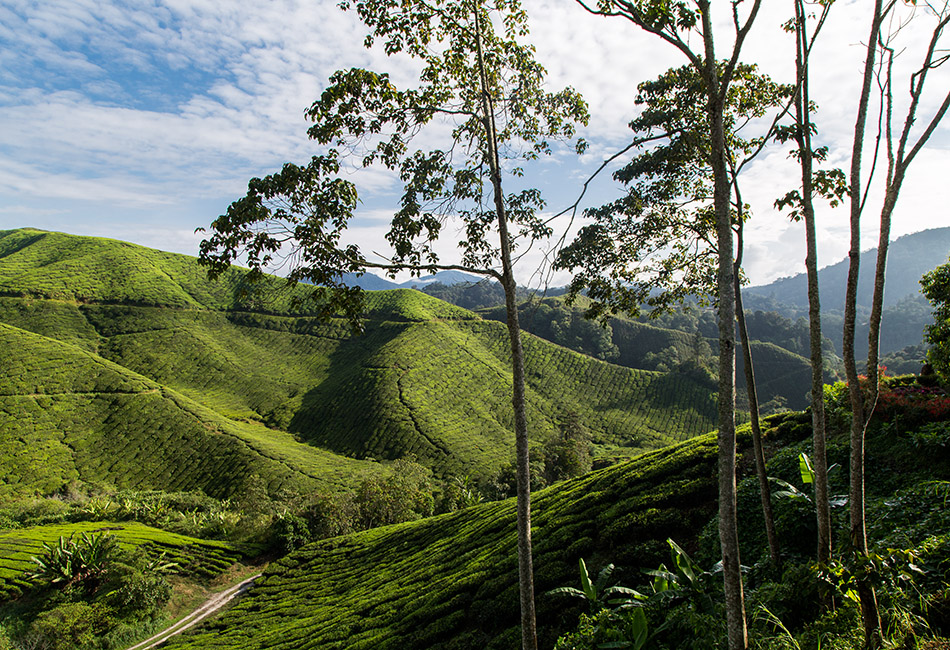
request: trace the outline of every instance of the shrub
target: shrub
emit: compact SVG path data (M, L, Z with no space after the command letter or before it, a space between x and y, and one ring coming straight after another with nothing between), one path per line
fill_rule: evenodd
M288 553L309 543L313 538L308 523L303 517L286 512L277 514L271 528L271 541L282 553Z
M171 597L172 589L170 584L164 576L156 572L135 572L124 580L122 585L114 592L113 601L121 612L142 617L149 615L166 604Z
M32 633L39 637L44 643L43 647L49 650L76 650L93 643L97 637L108 631L115 623L113 610L102 603L73 602L61 605L37 616L30 629Z

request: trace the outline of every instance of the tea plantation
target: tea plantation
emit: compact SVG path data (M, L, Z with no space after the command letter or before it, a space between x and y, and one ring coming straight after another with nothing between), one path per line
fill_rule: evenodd
M312 648L512 648L519 643L515 517L515 502L511 500L481 505L429 519L318 542L275 562L246 598L202 632L173 641L171 648L293 649ZM630 569L629 579L636 579L637 569L667 560L666 538L693 539L715 510L715 470L716 442L713 436L704 436L539 492L533 503L533 538L542 647L550 647L560 629L559 614L570 603L540 594L549 589L577 581L577 559L582 557L595 567L611 561Z
M43 556L44 544L55 545L60 537L77 537L81 534L108 534L117 537L119 548L134 549L137 554L142 554L175 564L175 572L204 577L217 576L243 556L244 552L234 545L224 542L197 539L164 531L134 522L113 523L109 522L81 522L81 523L38 526L19 529L0 530L0 597L6 598L30 587L30 582L24 579L24 572L36 568L31 558Z
M208 282L196 260L119 242L24 229L0 232L0 314L6 347L22 349L19 373L0 380L7 430L29 429L43 444L5 443L29 448L33 464L57 457L46 477L32 476L29 488L46 493L77 477L87 481L93 475L117 485L200 490L228 497L248 472L265 477L270 488L277 489L312 480L338 486L354 485L373 467L365 462L413 455L440 476L464 475L489 476L512 457L509 352L505 326L410 289L368 293L364 335L354 336L341 319L322 323L304 308L290 311L289 294L303 295L303 285L274 297L242 297L240 272L236 270L219 283ZM631 455L710 430L716 408L708 387L684 375L668 375L613 366L528 336L526 349L532 434L539 445L556 432L566 413L575 414L602 455ZM81 389L57 387L62 382L83 383L76 373L91 373L99 384ZM123 474L140 459L148 469L132 479ZM105 382L140 382L120 390L100 385ZM108 450L108 463L88 454ZM4 482L18 482L13 469Z

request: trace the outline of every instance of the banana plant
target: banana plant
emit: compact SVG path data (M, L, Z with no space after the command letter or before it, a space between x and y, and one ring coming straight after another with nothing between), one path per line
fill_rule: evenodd
M100 579L107 570L117 543L115 536L110 534L90 535L83 532L77 542L71 534L68 538L60 536L55 544L43 543L44 553L41 557L30 557L35 566L32 571L28 571L26 577L31 580L47 580L51 585L62 586L77 583L91 584Z
M596 613L603 609L622 609L639 606L638 601L645 601L647 597L633 589L617 585L606 587L616 566L610 563L600 571L596 579L592 582L583 557L579 561L579 566L581 589L566 586L547 591L546 595L564 594L586 600L592 614Z
M804 491L785 481L776 477L769 477L769 480L776 484L783 489L775 492L775 496L796 499L803 499L812 504L812 497ZM812 467L808 455L803 452L799 454L799 467L802 483L805 485L813 484L815 479L815 473ZM830 507L838 507L847 504L848 499L847 495L836 495L828 497ZM838 467L837 463L828 468L829 473Z
M643 571L654 579L651 584L653 592L649 599L653 601L666 602L683 599L689 599L698 611L711 612L713 608L713 600L710 594L713 586L713 577L722 571L722 563L717 563L710 571L705 571L689 557L687 553L672 539L668 537L667 542L671 550L672 571L662 563L658 569Z

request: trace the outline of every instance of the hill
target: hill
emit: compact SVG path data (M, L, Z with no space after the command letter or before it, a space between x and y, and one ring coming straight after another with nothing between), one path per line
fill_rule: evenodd
M304 453L289 435L273 432L260 425L231 421L173 390L78 347L0 323L0 355L10 364L0 384L0 497L55 493L74 481L111 484L119 488L178 490L199 490L219 498L233 496L252 475L262 477L274 492L282 488L304 490L320 486L331 490L350 485L372 469L369 464L310 448Z
M344 274L343 281L347 286L358 287L368 291L384 290L402 288L423 290L430 285L439 284L446 286L453 286L459 284L464 284L468 285L478 283L484 278L478 276L458 271L440 271L436 273L418 277L399 283L389 279L380 277L372 272L368 272L361 275L350 273Z
M897 238L889 244L886 275L885 307L893 306L907 297L920 295L920 279L923 274L946 262L950 246L950 227L927 230ZM767 285L743 288L743 296L769 298L779 304L808 309L806 274L798 274L793 276L779 279ZM843 311L849 261L845 259L819 270L820 299L823 309L831 311ZM869 309L873 290L873 276L878 248L873 248L861 253L857 305Z
M51 437L64 404L77 402L75 395L56 395L54 407L37 406L34 383L72 383L58 368L102 367L142 389L116 396L96 383L76 392L95 393L98 397L70 406L74 435L83 429L92 437L81 446L93 452L116 424L138 423L123 433L128 452L111 447L117 467L102 479L123 483L121 467L129 467L133 447L144 443L140 456L181 456L212 469L198 437L180 449L176 438L165 441L174 451L144 440L152 429L177 431L184 417L195 432L222 431L274 464L258 469L275 489L294 478L352 485L370 467L353 459L382 460L414 455L440 475L490 475L512 455L509 357L505 326L413 290L368 293L364 335L353 336L342 321L321 322L305 309L290 310L291 290L273 299L259 292L245 296L241 272L233 269L220 284L210 283L194 259L112 241L24 229L0 233L0 320L8 349L23 347L24 380L3 390L19 415L4 422L2 439L16 446L23 427L37 427ZM710 430L716 407L708 387L688 377L638 371L602 363L532 337L526 343L530 413L534 441L540 444L557 429L565 413L575 413L602 454L632 454ZM43 483L45 489L78 473L83 479L96 469L92 460L86 465L64 465L60 477ZM217 486L194 484L224 495L243 470L216 474ZM168 421L166 411L189 413ZM186 490L185 483L157 487ZM67 356L78 360L63 366L59 360ZM300 285L292 291L300 296L308 289Z
M676 314L649 322L620 315L613 317L605 327L582 317L588 301L579 296L573 306L568 306L560 296L526 301L520 305L522 327L533 334L587 355L630 368L685 374L702 379L695 371L697 367L713 369L716 363L713 354L717 341L716 325L710 312L701 310ZM778 315L758 312L748 315L750 333L753 338L752 350L761 404L770 402L794 409L804 409L808 403L806 395L810 389L810 367L807 357L807 325L790 321ZM477 312L486 318L504 322L504 308L494 307ZM737 376L740 401L744 398L745 379L741 356L738 356ZM833 360L833 345L826 340L826 351ZM709 388L716 389L712 375L706 374Z
M170 643L175 649L289 650L299 648L502 649L519 645L514 501L478 505L449 515L317 542L274 563L249 596L204 630ZM649 600L651 634L659 647L682 647L704 634L703 648L713 648L723 638L720 577L697 573L715 563L718 553L715 519L716 441L710 434L545 489L535 496L533 522L540 647L552 647L554 639L572 626L579 609L568 600L544 593L554 587L577 584L577 561L583 557L594 574L610 561L620 567L614 578L649 595L653 578L640 573L670 559L665 539L673 538L695 558L690 583L680 582L676 592ZM929 635L945 633L945 594L950 547L946 533L946 478L950 476L950 460L945 449L945 423L924 419L899 430L893 423L923 412L898 408L875 420L868 441L868 457L875 459L867 475L868 525L876 552L901 566L901 552L928 567L915 578L918 590L902 595L909 582L888 592L888 603L917 607L932 595L932 610L924 604L920 620L928 622ZM809 564L815 546L814 513L809 500L776 497L773 503L787 570L781 578L768 570L757 480L751 475L739 483L740 541L743 563L752 566L746 579L750 602L780 613L788 638L849 636L849 647L860 647L857 608L844 597L838 607L848 613L814 622L818 615L816 581ZM765 418L769 475L800 486L799 453L811 451L809 416L802 412ZM766 647L787 647L771 622L750 615L755 637ZM847 430L836 430L829 447L829 462L848 463ZM837 471L830 478L834 494L847 489L847 476ZM740 434L740 447L749 453L748 425ZM751 459L744 457L738 466L751 468ZM705 596L708 613L698 611ZM902 390L900 381L887 390Z
M514 500L480 505L439 517L319 542L283 559L269 569L252 594L198 634L172 641L170 648L225 648L289 650L299 648L512 648L519 644ZM714 511L716 441L711 435L696 439L537 493L533 501L533 539L542 648L553 646L555 629L551 628L565 602L539 595L551 588L577 582L577 558L584 557L594 566L610 561L630 567L654 565L666 558L666 536L692 540Z

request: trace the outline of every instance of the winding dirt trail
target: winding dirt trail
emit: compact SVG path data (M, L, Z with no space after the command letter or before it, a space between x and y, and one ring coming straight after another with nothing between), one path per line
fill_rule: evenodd
M213 596L190 614L154 636L131 647L127 650L147 650L156 647L168 639L190 628L216 612L233 599L247 591L261 574L259 573L233 586L228 589Z

